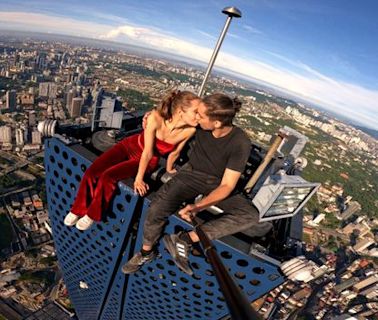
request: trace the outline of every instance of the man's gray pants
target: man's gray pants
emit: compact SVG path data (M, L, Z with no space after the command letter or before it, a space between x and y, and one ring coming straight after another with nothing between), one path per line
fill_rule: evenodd
M153 246L161 236L168 217L176 212L184 202L190 201L200 194L207 195L220 184L220 179L202 172L193 170L190 165L186 165L182 170L158 190L153 199L148 210L144 225L143 244ZM210 239L216 239L242 231L253 227L253 235L258 237L263 236L271 229L272 224L268 222L258 223L258 211L249 201L240 194L236 194L230 196L216 205L225 212L214 217L215 218L202 224L201 228L207 234Z

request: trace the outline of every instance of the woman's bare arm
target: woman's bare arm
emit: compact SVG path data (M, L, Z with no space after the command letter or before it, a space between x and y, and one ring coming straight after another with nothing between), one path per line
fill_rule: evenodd
M156 135L157 126L157 122L155 117L152 113L148 118L146 127L144 131L144 147L139 164L137 175L136 174L134 185L134 191L139 193L142 196L147 193L148 185L143 181L144 175L146 171L148 165L153 156L154 143Z
M188 132L184 139L180 142L179 142L174 150L169 154L167 158L166 171L170 173L175 173L176 171L173 167L174 163L177 159L184 146L189 139L193 136L196 130L195 128L188 128L187 130Z

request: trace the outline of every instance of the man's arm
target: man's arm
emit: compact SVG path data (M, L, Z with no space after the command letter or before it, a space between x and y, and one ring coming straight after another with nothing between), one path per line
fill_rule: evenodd
M191 221L190 215L196 215L198 212L218 203L228 197L234 189L241 175L241 172L233 170L226 168L221 181L220 185L205 197L195 204L189 204L179 211L179 214L184 220Z

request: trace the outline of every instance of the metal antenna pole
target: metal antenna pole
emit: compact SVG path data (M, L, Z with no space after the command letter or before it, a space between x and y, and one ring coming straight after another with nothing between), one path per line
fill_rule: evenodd
M235 7L227 7L222 10L222 13L226 14L228 16L221 34L219 38L218 39L217 43L212 55L211 59L210 59L206 73L198 93L198 96L202 96L204 89L206 83L210 74L215 61L219 51L230 24L233 17L238 18L240 18L242 15L241 11Z

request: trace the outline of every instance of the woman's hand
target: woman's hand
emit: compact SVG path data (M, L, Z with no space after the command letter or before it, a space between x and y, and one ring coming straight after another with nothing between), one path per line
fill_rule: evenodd
M172 175L176 174L177 172L177 170L173 168L174 169L168 170L167 168L167 172Z
M134 182L134 192L139 194L140 196L144 196L147 192L149 190L149 186L143 180L137 179Z

